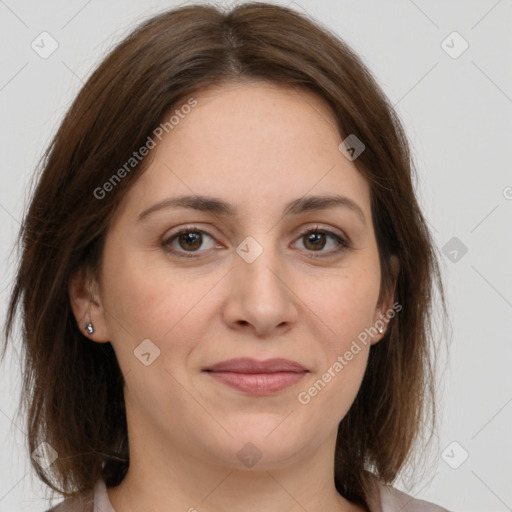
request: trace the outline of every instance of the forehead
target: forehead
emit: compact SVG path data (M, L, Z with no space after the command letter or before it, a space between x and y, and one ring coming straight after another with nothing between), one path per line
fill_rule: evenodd
M289 199L311 194L336 192L354 197L369 216L369 186L354 164L341 154L338 148L341 141L334 115L325 101L311 92L296 88L279 86L267 83L237 83L214 87L195 93L193 97L197 104L194 108L184 110L178 121L153 150L151 164L129 192L127 200L140 213L148 203L183 194L213 195L244 206L257 208L260 201L288 202ZM181 110L179 104L173 107L173 112ZM186 104L189 98L184 98L182 105Z

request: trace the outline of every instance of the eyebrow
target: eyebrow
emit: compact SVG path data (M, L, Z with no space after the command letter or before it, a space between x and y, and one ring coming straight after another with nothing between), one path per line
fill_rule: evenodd
M237 216L239 212L237 207L221 199L209 196L201 195L185 195L166 199L148 208L138 215L138 221L142 221L151 214L162 209L177 208L188 208L200 211L226 216ZM283 210L283 216L288 215L297 215L306 212L330 209L336 207L343 207L353 212L364 225L366 225L366 220L363 212L359 205L351 199L345 196L337 195L315 195L313 196L306 196L293 200L287 204Z

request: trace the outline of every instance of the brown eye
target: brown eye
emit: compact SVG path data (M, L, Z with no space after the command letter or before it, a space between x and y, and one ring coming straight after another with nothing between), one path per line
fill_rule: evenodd
M310 256L315 258L326 257L337 255L342 252L348 250L351 246L349 242L337 234L328 230L322 230L315 228L302 233L299 240L303 240L304 249L310 253L319 253L317 254L310 254ZM331 250L322 250L329 246L331 244Z
M201 252L204 252L214 247L215 243L213 236L203 230L192 227L188 227L172 235L165 241L162 244L166 251L180 257L199 257ZM334 232L327 230L322 230L317 228L308 230L300 235L299 240L303 242L303 249L307 251L310 257L316 258L333 256L347 250L351 247L350 243ZM206 245L208 241L210 239L210 246ZM329 245L331 245L330 250L324 250L325 248L329 249Z
M197 232L188 232L179 235L177 239L180 246L182 248L185 250L190 250L194 251L200 247L202 243L202 237L201 233Z
M191 228L186 228L174 234L164 241L162 245L168 252L185 257L193 257L198 256L215 245L212 236L206 232L202 230ZM210 238L210 243L205 248L206 241Z
M318 232L312 232L302 236L306 239L305 246L307 249L316 250L322 249L326 243L326 234Z

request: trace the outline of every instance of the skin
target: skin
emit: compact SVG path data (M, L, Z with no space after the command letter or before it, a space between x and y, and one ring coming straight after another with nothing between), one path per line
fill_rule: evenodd
M112 343L124 377L131 466L122 484L107 491L116 512L173 510L210 512L223 510L252 511L364 511L340 495L334 487L333 461L337 427L354 400L365 372L369 351L386 333L376 335L306 406L298 401L298 393L308 390L351 345L361 331L373 325L392 306L394 289L380 295L380 264L371 216L369 184L338 148L341 141L332 112L322 99L310 93L263 83L239 83L214 87L193 96L199 103L152 151L153 162L126 194L107 235L99 282L78 274L70 281L69 294L79 327L91 320L96 328L91 341ZM269 396L254 396L226 386L201 370L207 366L234 357L270 358L281 357L299 362L309 371L298 384ZM240 209L235 217L183 208L159 209L139 221L137 215L160 201L184 194L216 196ZM349 208L337 207L282 216L285 203L304 196L335 193L346 196L358 204L364 214L365 224ZM264 251L249 264L235 250L247 236L252 236ZM133 353L146 338L159 348L161 354L147 367ZM342 249L330 235L316 242L301 233L308 230L329 230L351 241L351 249ZM262 458L249 469L236 455L250 441ZM200 242L175 240L163 246L172 235L191 224L190 232L207 231Z

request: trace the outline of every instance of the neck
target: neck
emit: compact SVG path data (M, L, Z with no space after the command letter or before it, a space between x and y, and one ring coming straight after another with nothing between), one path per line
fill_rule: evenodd
M335 446L331 441L312 454L292 463L257 469L258 463L253 468L241 469L190 458L190 453L185 453L178 447L174 446L165 451L159 443L130 446L130 466L126 476L119 486L107 489L111 504L117 512L128 512L142 510L149 512L174 511L203 512L217 512L221 510L235 510L239 512L305 512L336 512L364 512L365 508L350 502L339 494L334 485L334 464L332 458Z

